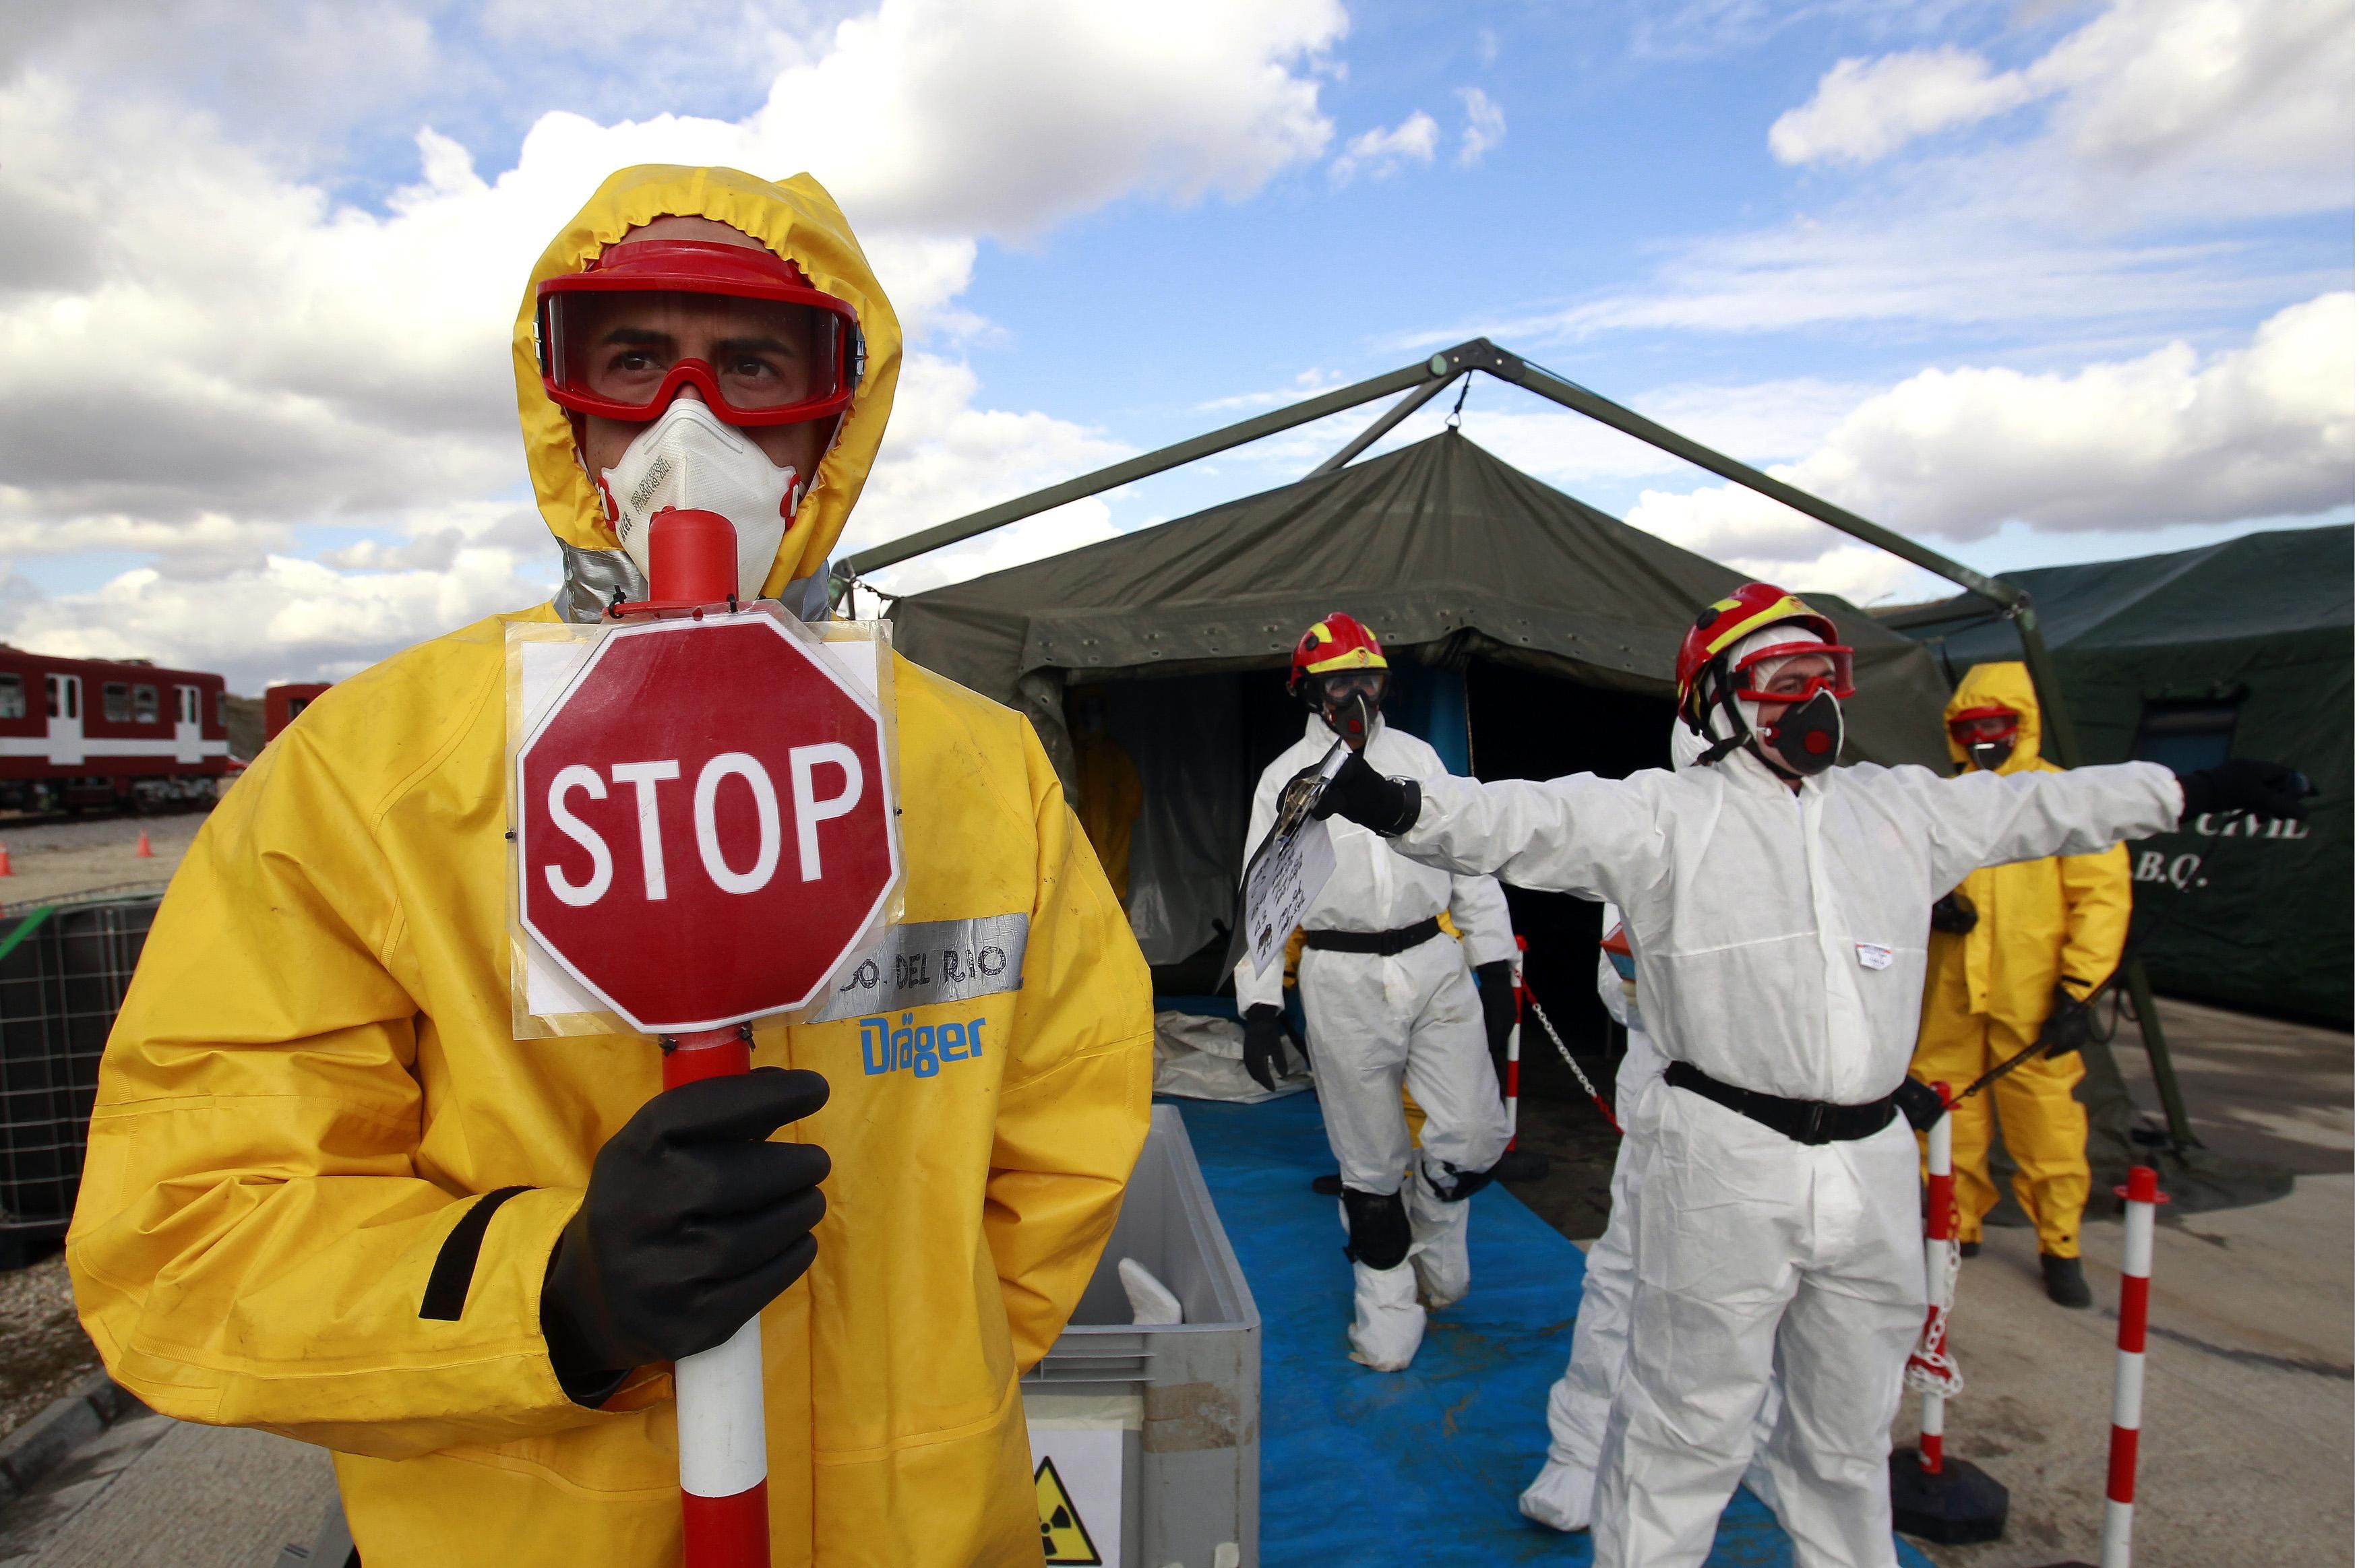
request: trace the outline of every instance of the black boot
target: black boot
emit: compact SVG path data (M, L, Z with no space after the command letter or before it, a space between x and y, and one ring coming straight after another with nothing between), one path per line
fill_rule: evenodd
M1311 1191L1321 1195L1339 1196L1343 1189L1340 1173L1315 1176L1310 1183Z
M2040 1262L2049 1298L2059 1305L2072 1309L2087 1309L2093 1304L2093 1295L2084 1277L2081 1260L2077 1258L2062 1258L2042 1253Z
M1962 1258L1968 1259L1978 1257L1983 1246L1979 1240L1960 1242L1960 1254Z

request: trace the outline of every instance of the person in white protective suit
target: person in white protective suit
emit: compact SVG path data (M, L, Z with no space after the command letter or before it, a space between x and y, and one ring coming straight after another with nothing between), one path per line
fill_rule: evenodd
M1353 1280L1351 1357L1382 1372L1408 1367L1421 1343L1428 1309L1451 1305L1470 1289L1467 1198L1486 1183L1510 1136L1485 1034L1512 1028L1514 938L1504 894L1490 877L1440 872L1401 858L1380 836L1343 822L1331 825L1335 870L1300 916L1305 940L1298 971L1320 1108L1343 1184L1340 1204ZM1315 770L1340 737L1384 769L1421 779L1449 776L1432 747L1386 724L1378 712L1386 668L1380 644L1355 619L1336 613L1317 623L1297 644L1290 688L1313 708L1303 737L1264 771L1254 795L1246 844L1258 847L1275 823L1281 794L1299 774ZM1269 1087L1283 1068L1282 974L1278 965L1257 976L1249 954L1234 970L1249 1072ZM1427 1117L1414 1148L1401 1098L1404 1083ZM1451 942L1439 920L1446 913L1461 935Z
M1603 946L1597 964L1598 993L1609 1014L1625 1029L1626 1049L1616 1074L1614 1099L1626 1123L1611 1177L1607 1227L1587 1251L1582 1295L1567 1370L1550 1389L1547 1408L1550 1439L1547 1462L1518 1499L1524 1516L1561 1531L1585 1530L1591 1524L1600 1460L1612 1399L1621 1380L1629 1340L1629 1310L1635 1281L1632 1238L1648 1149L1646 1139L1628 1130L1627 1117L1667 1065L1649 1035L1636 995L1635 963L1618 908L1608 903L1603 912ZM1677 725L1669 743L1675 770L1692 767L1708 743L1683 725ZM1774 1485L1757 1458L1744 1476L1745 1486L1774 1508ZM1774 1386L1754 1424L1756 1449L1767 1440L1780 1403Z
M1977 866L2094 849L2169 830L2195 808L2301 816L2299 775L2239 760L2180 779L2153 762L2007 775L1858 764L1836 768L1851 658L1825 617L1779 589L1756 583L1705 609L1680 650L1676 676L1682 720L1711 742L1693 768L1608 780L1583 774L1544 782L1386 778L1364 758L1348 761L1314 807L1386 833L1407 856L1439 868L1616 902L1631 939L1646 1022L1667 1064L1625 1119L1650 1151L1635 1217L1636 1273L1626 1363L1607 1424L1595 1507L1596 1562L1609 1568L1700 1564L1752 1450L1751 1427L1776 1373L1786 1400L1762 1455L1799 1564L1892 1565L1887 1433L1924 1305L1915 1143L1898 1111L1930 1121L1939 1097L1908 1094L1931 903Z

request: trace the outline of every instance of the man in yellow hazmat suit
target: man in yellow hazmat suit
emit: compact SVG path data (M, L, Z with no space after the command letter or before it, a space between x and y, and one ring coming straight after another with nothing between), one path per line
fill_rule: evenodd
M776 504L740 518L742 589L806 604L879 449L901 357L897 324L840 211L807 176L775 184L727 169L639 167L612 176L536 264L513 340L527 465L568 569L556 602L431 640L339 685L274 743L212 816L169 891L106 1053L69 1256L82 1320L114 1376L156 1409L188 1421L263 1427L330 1447L359 1552L369 1564L579 1568L678 1563L680 1506L669 1362L642 1353L650 1319L761 1320L773 1563L782 1565L1038 1563L1040 1540L1017 1380L1060 1334L1096 1263L1147 1125L1152 1003L1143 960L1039 746L1021 717L904 662L893 676L907 903L897 941L987 920L1018 956L997 989L945 1001L919 988L894 999L894 1020L958 1020L982 1049L903 1071L867 1065L859 1019L754 1031L754 1074L659 1093L658 1051L630 1034L516 1041L510 1015L503 620L592 620L615 589L644 597L630 544L635 503L712 473ZM615 384L567 383L541 284L636 257L768 279L770 299L815 297L841 386L778 394L774 372L816 340L738 331L681 358L680 341L756 302L672 293L639 303L676 312L663 331L585 315ZM731 1208L733 1172L790 1200ZM663 1265L709 1268L716 1307Z
M2131 913L2131 877L2126 849L2118 844L2097 854L2048 858L1976 870L1936 907L1929 951L1924 1010L1911 1076L1957 1089L2039 1040L2050 1046L1953 1110L1953 1147L1962 1244L1977 1250L1984 1217L1999 1199L1987 1168L1993 1107L2018 1169L2012 1184L2019 1203L2037 1223L2047 1292L2060 1305L2087 1308L2093 1300L2080 1263L2080 1222L2090 1187L2087 1109L2073 1097L2084 1071L2078 1051L2088 1037L2088 1000L2119 964ZM2026 665L2012 662L1973 665L1944 711L1957 765L2007 774L2056 769L2039 757L2040 714Z

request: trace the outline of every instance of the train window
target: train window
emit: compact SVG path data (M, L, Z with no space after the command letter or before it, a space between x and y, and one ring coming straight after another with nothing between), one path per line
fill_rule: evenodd
M144 684L135 686L133 689L134 719L144 724L157 721L158 710L157 687Z
M22 677L15 674L0 674L0 719L23 719L26 715L26 701Z
M197 687L186 686L176 687L178 705L178 719L181 722L196 724L201 721L201 697Z
M104 718L108 722L128 722L131 718L131 705L130 689L127 683L107 682L103 687L103 710Z

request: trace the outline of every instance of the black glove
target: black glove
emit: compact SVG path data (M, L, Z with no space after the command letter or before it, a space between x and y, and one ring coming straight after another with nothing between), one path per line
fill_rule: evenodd
M1263 1002L1247 1007L1244 1016L1245 1039L1244 1058L1247 1072L1266 1090L1274 1091L1286 1071L1284 1043L1287 1033L1282 1008Z
M817 1252L811 1233L826 1208L818 1186L831 1170L828 1154L816 1145L765 1142L770 1132L816 1113L828 1099L828 1084L818 1073L763 1066L745 1076L706 1079L667 1091L648 1101L598 1151L584 1201L552 1250L540 1303L542 1326L561 1386L580 1402L596 1403L635 1366L677 1358L721 1345L809 1269Z
M1892 1098L1901 1115L1916 1131L1928 1132L1938 1122L1948 1108L1941 1095L1928 1085L1911 1077L1906 1078Z
M1518 1022L1518 1003L1515 993L1513 963L1505 959L1474 967L1474 972L1480 982L1479 990L1488 1046L1494 1054L1504 1054L1510 1033Z
M2054 1002L2037 1041L2046 1048L2044 1057L2050 1060L2079 1052L2094 1038L2093 1009L2089 1002L2074 997L2061 983L2056 987Z
M2263 818L2284 817L2301 819L2309 814L2302 797L2318 793L2304 774L2278 764L2247 759L2232 759L2215 767L2179 775L2184 798L2181 823L2209 812L2249 812Z
M1934 931L1955 935L1964 935L1973 930L1978 921L1978 913L1973 904L1962 892L1954 890L1932 904L1930 925Z
M1313 817L1325 818L1337 816L1388 837L1400 835L1415 825L1421 805L1421 794L1415 781L1389 778L1377 773L1359 752L1352 753L1312 809Z

